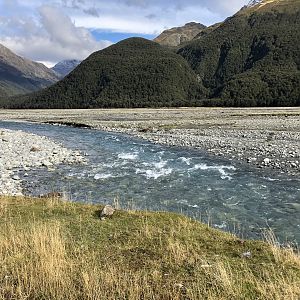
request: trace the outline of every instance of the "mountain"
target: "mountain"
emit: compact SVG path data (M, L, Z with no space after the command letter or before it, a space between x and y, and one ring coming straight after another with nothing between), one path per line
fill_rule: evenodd
M65 60L58 63L53 67L51 69L58 74L60 78L62 78L69 74L72 71L82 62L78 60Z
M18 104L11 105L11 107L34 108L90 108L123 107L151 107L195 105L190 99L195 99L197 94L202 96L204 92L195 73L181 56L165 48L154 42L140 38L131 38L120 42L105 49L94 53L80 64L77 68L61 81L46 89L20 98Z
M261 4L262 0L252 0L248 3L249 4L244 7L245 8L253 7L259 4Z
M218 23L212 25L208 27L207 27L197 34L192 40L194 40L202 38L202 37L207 35L208 34L209 34L214 30L218 28L218 27L222 25L222 22ZM179 46L183 47L184 47L184 46L189 44L190 43L186 43Z
M0 99L8 96L22 94L38 90L46 87L58 81L58 78L56 74L41 63L34 62L27 59L21 57L15 54L7 48L0 44Z
M188 23L181 27L177 27L166 30L162 32L159 36L153 40L161 45L166 46L175 47L185 42L191 41L191 40L206 28L207 27L199 23L191 22L192 23Z
M186 59L201 79L202 84L209 90L210 97L220 99L216 101L211 101L210 105L214 104L230 106L277 106L300 105L300 0L264 0L256 3L251 3L232 17L227 19L215 29L181 48L178 53Z

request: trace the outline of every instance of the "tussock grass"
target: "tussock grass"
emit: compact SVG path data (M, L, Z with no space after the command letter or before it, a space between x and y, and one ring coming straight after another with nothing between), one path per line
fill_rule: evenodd
M98 217L99 206L95 206L64 202L57 199L41 199L0 197L0 299L176 299L283 299L296 300L300 298L300 258L292 249L280 249L274 244L269 244L258 241L242 241L234 236L210 228L200 223L176 214L126 211L119 211L110 219L101 222ZM241 254L250 251L252 256L247 259Z

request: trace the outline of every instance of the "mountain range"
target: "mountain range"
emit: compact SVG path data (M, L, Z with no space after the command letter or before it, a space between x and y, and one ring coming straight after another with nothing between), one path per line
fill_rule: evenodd
M33 108L87 108L100 107L104 108L113 107L149 107L158 106L189 105L201 88L196 75L184 58L152 41L141 38L129 38L107 48L94 53L80 64L75 70L62 80L46 89L23 97L17 102L16 107Z
M223 22L207 27L198 23L189 23L181 28L173 28L162 33L154 42L139 38L127 39L103 50L95 52L78 66L67 76L57 83L41 91L10 100L9 107L60 108L123 107L144 107L205 105L210 106L291 106L300 105L300 0L253 0L234 15Z
M10 96L25 94L45 88L55 83L70 73L75 68L79 65L81 61L75 60L66 60L58 63L51 69L47 68L44 64L35 62L17 55L7 48L0 44L0 99L4 99Z
M4 97L26 93L38 90L48 86L58 81L59 79L56 73L40 63L34 62L19 56L15 54L7 48L0 44L0 97Z

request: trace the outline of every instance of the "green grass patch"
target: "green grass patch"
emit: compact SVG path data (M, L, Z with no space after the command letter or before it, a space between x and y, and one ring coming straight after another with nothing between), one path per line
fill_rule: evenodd
M158 212L124 211L119 210L110 218L100 221L99 214L103 206L65 202L58 199L43 199L0 197L0 299L300 299L300 257L290 249L279 249L272 245L259 241L243 241L233 235L216 230L198 222L177 214ZM247 258L242 255L250 251L251 257Z

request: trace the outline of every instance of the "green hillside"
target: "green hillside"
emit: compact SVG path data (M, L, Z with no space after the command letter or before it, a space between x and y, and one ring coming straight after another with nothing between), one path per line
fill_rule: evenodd
M204 95L196 75L185 60L180 56L151 41L140 38L130 38L103 50L94 53L77 68L63 80L44 90L21 98L21 101L15 102L14 107L53 108L90 108L121 107L180 106L197 104L189 100Z
M220 105L233 106L279 106L300 105L300 0L282 0L280 1L262 1L262 4L242 10L232 17L228 19L213 31L190 43L178 51L190 64L195 71L200 75L203 85L210 90L210 98L220 98L221 100L214 102ZM213 102L208 101L208 105Z

